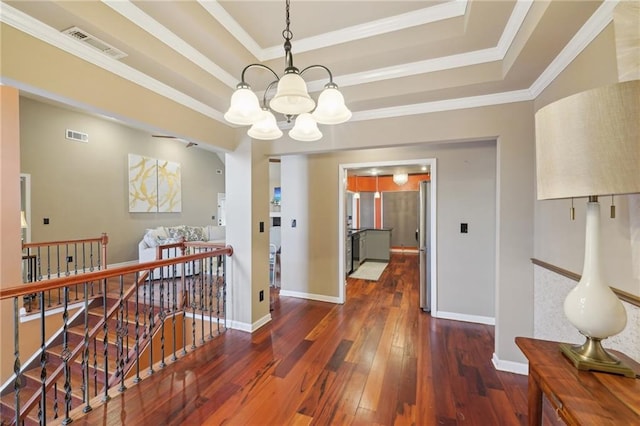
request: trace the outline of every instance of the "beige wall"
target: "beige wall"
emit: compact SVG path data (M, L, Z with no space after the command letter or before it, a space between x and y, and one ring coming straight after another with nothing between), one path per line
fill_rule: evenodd
M171 131L190 140L203 144L208 144L222 150L232 150L236 148L235 131L224 123L186 107L141 86L50 45L5 24L0 22L0 39L2 39L2 73L3 81L16 82L22 90L32 91L65 103L72 102L81 108L120 116L139 126L143 126L156 132ZM233 89L228 89L230 96Z
M535 257L577 273L582 273L584 254L585 221L586 199L575 199L574 203L576 210L576 221L569 220L570 200L548 200L536 202L535 241ZM603 245L601 252L605 257L602 267L605 280L613 286L636 295L640 295L640 276L634 273L634 267L639 268L640 260L632 258L631 238L633 231L630 219L630 213L640 217L640 212L630 212L633 205L629 203L629 196L615 196L616 219L609 219L610 197L601 197L601 240ZM565 70L536 100L536 110L558 99L586 90L619 81L616 63L615 41L613 25L609 25Z
M109 264L138 260L138 243L144 234L145 229L162 225L206 225L217 223L211 217L217 214L217 192L224 192L224 166L216 154L195 147L187 148L184 143L169 139L152 138L144 132L127 127L116 122L21 97L21 172L31 174L31 233L33 242L96 237L105 231L109 236ZM128 213L128 157L130 153L181 163L182 199L182 213ZM66 128L89 133L89 143L74 142L65 138ZM50 225L42 224L45 217L50 219Z
M424 144L417 146L350 151L304 156L296 155L282 157L283 194L282 263L282 290L302 294L318 295L339 298L338 269L338 202L341 195L337 189L334 197L332 190L338 187L338 165L366 162L435 158L437 162L437 197L438 311L461 315L493 318L495 297L496 165L496 141L441 144ZM460 222L469 223L470 232L464 235L459 232ZM291 222L294 218L298 224L292 229Z
M514 343L514 337L533 334L533 279L530 258L533 254L534 152L533 102L522 102L511 104L361 122L354 121L337 127L320 142L300 144L285 139L271 144L272 154L287 155L304 149L319 152L296 160L297 176L291 176L285 169L286 157L282 163L283 206L282 211L284 226L282 230L283 284L285 289L287 235L296 232L301 235L305 230L291 231L287 202L291 196L290 181L308 190L307 211L297 212L307 222L301 222L308 231L309 240L299 237L300 246L292 245L296 259L292 267L298 269L297 276L307 275L307 288L309 293L336 296L340 284L337 271L338 247L338 162L344 158L357 162L420 158L433 151L433 144L471 142L468 153L461 149L460 157L452 156L452 164L472 154L474 144L486 144L487 140L495 140L495 203L494 244L495 263L479 268L484 277L490 277L493 268L493 299L493 310L496 320L496 356L502 360L522 362L524 358ZM471 311L472 298L465 295L475 284L471 273L462 277L451 272L460 266L455 244L448 253L438 253L438 268L446 274L440 278L439 286L451 286L442 292L446 299L440 309L448 308L461 314L466 310L482 316L491 311L491 303L483 304L482 311ZM446 210L440 215L458 215L456 200L461 194L445 194L438 191L438 202L443 199ZM469 169L464 179L457 184L460 189L470 185L478 171ZM344 150L359 147L353 154L320 154L340 147ZM454 153L456 147L437 148ZM389 148L378 152L372 148Z

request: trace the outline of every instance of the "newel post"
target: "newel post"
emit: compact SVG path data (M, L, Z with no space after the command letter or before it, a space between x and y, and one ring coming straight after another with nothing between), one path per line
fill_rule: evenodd
M103 268L107 270L107 250L108 238L107 233L102 233L101 238L101 245L103 264Z

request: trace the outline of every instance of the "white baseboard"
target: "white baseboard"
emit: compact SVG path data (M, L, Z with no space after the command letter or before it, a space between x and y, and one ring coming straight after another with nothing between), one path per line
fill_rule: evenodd
M436 318L448 319L452 320L468 322L482 324L491 325L495 325L495 317L489 317L473 315L462 314L458 313L441 311L437 311L436 313L432 313L432 316Z
M492 362L496 370L514 373L524 375L528 375L528 363L524 363L509 361L500 360L495 353L493 353Z
M340 304L339 297L334 297L323 295L290 291L280 289L280 296L293 297L319 301L332 303L336 304Z
M260 328L272 320L271 314L269 313L258 320L252 324L238 321L230 320L228 322L228 326L229 328L246 332L252 333Z

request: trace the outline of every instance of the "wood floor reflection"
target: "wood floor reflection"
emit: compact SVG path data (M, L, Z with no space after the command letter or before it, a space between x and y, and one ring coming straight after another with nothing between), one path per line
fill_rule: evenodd
M378 282L350 279L347 289L347 301L343 306L274 295L272 321L253 334L230 330L222 337L149 377L83 417L75 419L74 424L191 425L395 425L527 425L527 377L496 371L491 362L494 338L493 327L432 318L418 308L418 270L417 255L395 255ZM546 409L545 424L555 424L554 414Z

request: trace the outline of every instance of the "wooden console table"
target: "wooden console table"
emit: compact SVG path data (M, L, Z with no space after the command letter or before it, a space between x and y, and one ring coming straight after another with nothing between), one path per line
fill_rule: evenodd
M560 352L559 343L522 337L518 337L514 340L529 361L528 401L529 425L542 425L542 394L546 396L558 415L567 425L640 425L640 378L629 378L612 374L577 370L569 360ZM620 352L611 351L640 375L640 364Z

